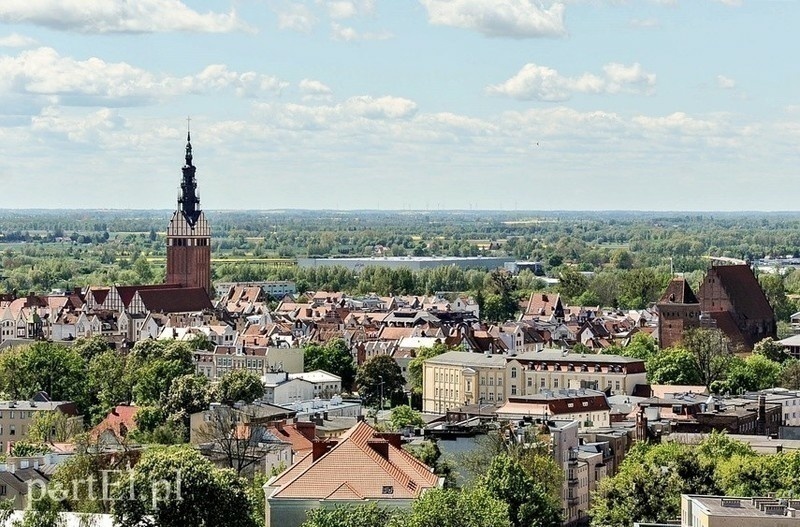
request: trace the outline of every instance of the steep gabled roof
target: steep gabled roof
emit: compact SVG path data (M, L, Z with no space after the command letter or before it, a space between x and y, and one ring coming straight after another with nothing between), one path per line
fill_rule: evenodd
M731 301L736 308L737 313L748 319L774 319L774 312L766 296L753 272L748 265L721 265L712 267L709 273L715 274L728 294Z
M417 497L426 489L438 486L439 479L431 469L400 448L380 436L363 420L343 434L334 447L313 461L313 454L307 455L294 466L268 484L277 488L269 499L286 498L290 499L341 500L364 499L412 499Z
M673 278L670 282L664 294L658 303L689 304L698 304L699 302L687 281L683 278Z
M141 285L119 286L115 286L116 291L119 296L122 303L127 308L137 292L149 290L153 290L174 289L181 288L181 284L152 284L150 285Z
M195 287L193 288L174 288L142 289L137 292L147 310L151 312L171 313L192 312L207 310L211 310L213 307L207 293L203 287Z

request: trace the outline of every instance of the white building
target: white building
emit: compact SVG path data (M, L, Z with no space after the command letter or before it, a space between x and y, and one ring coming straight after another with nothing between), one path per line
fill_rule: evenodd
M305 401L314 399L315 384L301 378L289 378L289 374L285 372L267 372L262 377L262 381L265 387L265 393L261 401L272 404L286 404Z
M325 398L329 398L342 392L341 377L335 375L319 369L310 372L296 373L289 374L289 379L301 379L310 383L313 385L314 397Z

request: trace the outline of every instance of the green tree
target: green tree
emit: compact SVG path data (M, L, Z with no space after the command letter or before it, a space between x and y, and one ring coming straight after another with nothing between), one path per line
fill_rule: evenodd
M610 260L611 264L618 269L623 269L627 270L633 268L633 257L629 251L624 249L618 249L612 253Z
M784 363L778 380L779 386L792 390L796 390L800 389L800 361L793 359Z
M785 321L789 320L790 316L795 312L797 307L794 302L787 297L784 285L784 279L781 275L765 273L758 277L761 287L774 311L777 320Z
M76 402L81 410L87 410L88 404L86 386L86 364L77 352L62 345L46 342L37 342L30 345L11 349L0 355L0 389L13 399L30 399L37 391L46 391L52 400L71 401Z
M191 414L202 411L208 408L211 401L211 390L210 381L204 375L194 374L189 374L174 378L168 392L164 398L162 406L164 410L172 420L179 421L188 429Z
M779 344L771 337L767 337L754 345L753 354L761 355L768 359L782 364L791 358L790 354L786 350L783 346Z
M508 515L512 525L516 527L556 527L561 525L561 514L560 503L556 502L539 483L529 476L519 462L504 453L494 458L480 484L495 498L508 505Z
M434 489L427 492L414 502L411 514L403 523L406 527L510 527L508 505L494 496L484 486L476 486L462 490L446 489Z
M687 350L680 347L674 347L665 349L649 358L646 365L648 383L655 384L696 385L701 383L702 380L700 374L697 370L693 355Z
M359 393L367 406L379 405L382 396L384 402L400 401L404 399L403 390L405 383L401 370L397 363L389 355L378 355L371 358L358 368L356 383Z
M687 330L684 334L682 341L683 345L691 354L693 363L700 378L700 382L710 389L715 381L724 379L731 365L734 356L730 341L722 331L717 329L702 329L698 328Z
M324 345L320 345L315 343L307 344L304 348L304 367L305 371L313 371L319 369L341 377L343 390L350 391L352 388L356 373L356 369L353 357L344 340L340 339L332 339Z
M87 383L88 391L93 394L94 404L90 410L93 422L98 422L112 409L118 404L131 402L132 392L130 377L125 376L125 358L114 350L108 350L93 356L89 362Z
M16 457L27 457L45 454L51 452L51 448L47 445L43 443L39 443L23 440L14 443L9 455Z
M757 391L777 386L781 371L781 365L759 354L753 354L745 359L733 358L727 374L727 379L723 384L725 390L733 394L737 394L749 391Z
M83 426L81 420L70 417L60 411L46 412L36 412L29 426L27 436L30 441L37 443L66 442L74 438L83 432Z
M425 423L420 413L414 410L409 405L400 405L392 409L390 420L391 425L393 430L398 431L403 429L408 426L416 427L420 428L425 426Z
M132 385L133 399L140 405L145 406L159 403L162 397L167 393L174 379L183 375L192 374L195 370L192 359L192 353L190 348L186 343L167 340L143 341L137 343L131 351L126 362L125 376Z
M113 511L115 520L118 524L133 527L143 527L155 525L162 527L182 527L189 525L212 527L255 527L250 502L247 496L244 482L231 471L217 469L192 447L174 446L146 450L133 470L133 499L126 484L117 490Z
M258 375L243 369L237 369L224 373L217 386L217 399L222 403L231 405L238 401L243 401L248 404L263 397L265 389Z
M396 518L400 515L393 509L380 507L374 503L364 503L366 504L338 506L331 508L321 508L308 510L305 522L300 527L374 527L378 526L397 527L401 525Z
M557 288L558 292L564 296L566 301L575 299L585 292L588 287L588 281L585 277L572 267L564 266L558 276L559 282Z
M88 363L96 356L112 350L106 338L101 335L94 335L90 337L77 339L73 344L71 348L81 356L86 363Z

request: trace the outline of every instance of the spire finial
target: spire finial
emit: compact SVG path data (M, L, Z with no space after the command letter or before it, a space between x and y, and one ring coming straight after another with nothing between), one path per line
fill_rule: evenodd
M186 154L185 158L187 166L192 166L192 150L190 134L190 126L191 118L187 116L187 135Z

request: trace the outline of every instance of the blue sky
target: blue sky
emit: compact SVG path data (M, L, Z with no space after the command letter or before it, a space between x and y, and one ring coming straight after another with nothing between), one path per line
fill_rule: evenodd
M187 115L192 116L192 134L202 207L210 209L268 209L283 208L481 209L800 210L800 65L794 56L800 47L800 2L771 0L75 0L1 0L0 13L0 208L173 208L180 175Z

